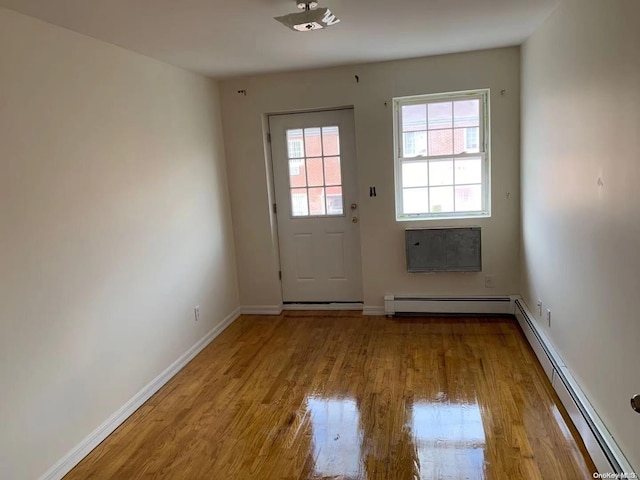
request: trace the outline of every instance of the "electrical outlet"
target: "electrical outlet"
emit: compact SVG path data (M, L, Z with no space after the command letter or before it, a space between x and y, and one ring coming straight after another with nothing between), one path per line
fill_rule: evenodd
M493 275L485 275L485 288L495 288L495 276Z
M541 299L538 299L537 303L538 311L538 316L541 317L542 315L542 313L543 303Z
M199 321L200 317L200 306L198 305L194 307L194 317L196 322Z
M549 309L547 309L546 312L548 327L551 328L551 310Z

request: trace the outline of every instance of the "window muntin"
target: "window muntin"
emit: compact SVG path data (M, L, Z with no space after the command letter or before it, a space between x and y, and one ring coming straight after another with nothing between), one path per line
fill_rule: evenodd
M289 180L291 200L291 217L343 216L344 212L340 150L340 134L338 125L319 127L287 130L287 147L289 166Z
M490 215L489 137L489 125L488 90L408 97L394 99L395 115L394 119L397 220L414 220L421 219L478 217Z

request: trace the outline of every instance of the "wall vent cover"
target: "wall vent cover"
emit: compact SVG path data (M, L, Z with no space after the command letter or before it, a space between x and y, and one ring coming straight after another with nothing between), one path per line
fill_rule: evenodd
M466 227L464 228L447 228L409 229L405 230L406 257L407 271L411 273L428 272L482 272L481 241L481 227Z

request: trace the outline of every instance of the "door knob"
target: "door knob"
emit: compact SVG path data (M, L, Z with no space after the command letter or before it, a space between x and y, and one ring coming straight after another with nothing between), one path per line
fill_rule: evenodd
M358 218L357 216L353 216L351 219L351 222L355 224L356 223L358 223Z
M357 205L356 203L352 203L351 206L351 210L355 210L357 209Z
M631 400L631 406L634 411L638 413L640 413L640 394L636 394Z

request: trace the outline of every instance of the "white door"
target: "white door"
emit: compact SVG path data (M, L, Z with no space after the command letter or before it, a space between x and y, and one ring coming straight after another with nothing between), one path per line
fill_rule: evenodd
M287 303L362 302L362 281L357 196L357 181L353 110L330 111L269 116L271 139L282 277L283 302Z

